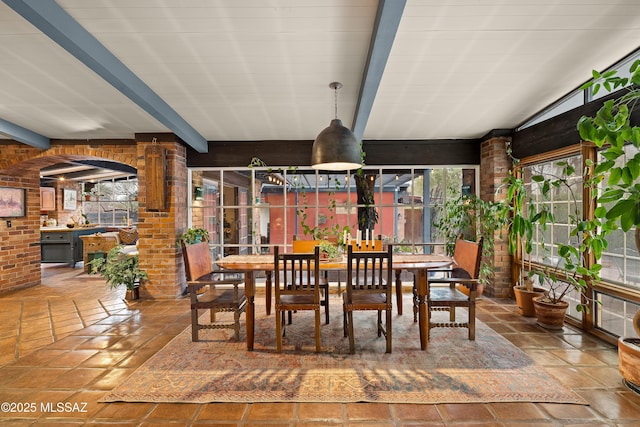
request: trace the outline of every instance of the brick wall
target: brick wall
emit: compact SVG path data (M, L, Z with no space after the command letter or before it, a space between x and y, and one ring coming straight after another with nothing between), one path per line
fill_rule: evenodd
M503 200L507 197L504 191L498 191L511 166L511 161L506 154L505 145L510 138L504 137L495 137L482 142L481 147L480 182L480 197L484 200L492 201ZM495 247L493 263L495 270L495 276L493 281L486 287L484 292L491 296L503 298L510 297L512 290L512 277L511 266L512 258L509 254L506 233L502 233L502 238L497 231L494 237Z
M12 227L8 228L5 220L0 222L0 292L39 284L41 279L40 260L40 217L39 170L44 167L71 160L92 159L106 159L129 165L137 169L140 189L139 196L140 239L139 248L141 268L146 269L150 277L140 293L147 298L175 298L185 287L182 261L175 238L185 230L187 221L186 150L173 134L161 134L157 135L141 134L136 136L136 140L99 141L94 144L90 141L52 141L50 150L42 150L17 143L3 143L0 152L0 186L27 188L27 217L12 219ZM166 212L148 212L145 205L146 199L145 187L144 148L152 142L154 137L167 150L167 174L166 179L169 197ZM60 214L59 220L67 221L66 212ZM60 186L56 192L62 194Z
M39 175L38 170L29 170L25 169L22 176L0 176L0 187L26 188L26 199L27 213L26 217L16 218L0 218L0 292L31 285L40 282L40 252L39 235L40 207ZM12 224L9 228L7 220Z

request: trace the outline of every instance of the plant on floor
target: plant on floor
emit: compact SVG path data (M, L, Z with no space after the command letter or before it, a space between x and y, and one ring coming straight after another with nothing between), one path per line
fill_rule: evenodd
M599 280L602 266L599 261L608 244L606 236L620 225L624 232L640 224L640 187L637 180L640 175L640 155L625 156L624 146L631 143L636 149L640 148L640 128L631 125L631 113L640 97L640 91L635 87L630 87L621 97L606 101L594 117L582 117L577 124L582 140L593 142L597 147L602 148L601 155L605 160L596 164L590 159L585 162L584 187L588 205L583 209L594 214L583 216L577 193L582 193L582 188L573 188L571 181L577 170L571 163L564 161L557 162L558 174L535 175L531 177L531 188L527 187L517 172L520 160L513 158L513 169L505 180L507 198L510 202L509 251L514 255L521 244L525 253L531 254L534 231L538 226L541 231L537 242L544 248L544 232L555 224L555 214L550 207L549 198L553 191L562 191L567 194L570 207L566 220L569 226L569 240L564 244L558 244L554 266L535 265L529 273L549 288L548 295L537 299L554 304L559 304L570 291L576 290L582 299L577 306L577 311L588 310L593 301L589 288L590 283ZM635 61L631 68L631 78L616 77L616 70L605 73L593 72L594 80L584 85L583 89L593 87L595 93L601 87L612 90L624 87L630 82L636 85L640 84L640 61ZM540 203L531 203L534 192L540 196ZM599 206L589 206L596 201L600 202ZM606 182L603 191L598 187ZM591 263L583 262L590 257ZM506 151L511 155L510 145Z
M593 142L599 149L604 161L594 166L594 176L590 182L591 187L596 188L602 183L604 188L598 195L600 205L596 211L596 215L615 225L619 225L624 233L635 227L635 239L636 247L640 252L640 186L639 182L640 172L640 127L632 125L631 116L640 99L640 60L635 60L631 67L629 77L618 77L616 70L601 74L594 71L592 81L585 84L583 88L592 87L595 94L602 86L609 91L624 87L624 92L622 96L605 102L594 117L582 117L577 125L582 139ZM640 393L640 339L621 336L618 341L619 370L626 385L635 392ZM636 334L640 337L640 309L632 320ZM636 153L630 152L625 148L632 145ZM603 231L608 232L615 227ZM632 86L626 87L629 82Z
M460 195L456 198L450 199L442 205L436 206L437 212L433 224L445 240L447 254L452 255L455 248L455 241L461 235L465 240L478 241L480 237L484 237L481 263L479 277L481 284L486 285L494 277L495 269L492 263L495 247L494 241L496 234L501 232L508 223L507 216L503 214L509 207L502 201L495 202L491 201L485 201L474 195Z
M148 274L139 268L139 259L137 254L134 255L121 253L122 245L118 245L110 250L107 254L106 258L95 258L88 262L90 269L89 274L99 274L106 279L108 285L113 289L117 288L122 285L125 285L127 290L132 290L139 286L141 280L148 280Z
M533 251L534 235L537 240L536 244L544 253L545 263L530 264L529 277L536 279L540 287L547 288L547 293L534 300L554 306L563 308L562 315L558 314L554 325L539 320L540 325L560 327L564 320L564 312L568 306L564 299L569 292L576 291L582 300L577 304L577 311L589 310L592 300L588 287L589 281L598 280L601 265L595 262L587 268L582 260L591 253L597 261L608 244L601 231L607 224L597 217L584 219L582 215L582 202L577 192L582 193L582 188L575 188L576 167L568 161L559 161L555 165L559 173L547 172L532 176L530 187L526 186L524 181L519 175L519 159L513 158L513 167L505 181L509 203L508 247L511 254L515 254L520 247L530 257ZM556 212L552 210L551 195L554 191L566 195L568 211L560 223L565 223L569 226L568 240L564 243L556 242L557 250L552 257L549 252L551 248L545 244L545 236L548 229L556 224ZM510 144L506 152L511 155ZM535 234L536 228L541 231Z

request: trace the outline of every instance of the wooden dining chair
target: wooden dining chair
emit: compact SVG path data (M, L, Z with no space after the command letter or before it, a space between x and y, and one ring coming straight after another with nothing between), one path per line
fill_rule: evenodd
M318 282L322 292L320 304L325 308L325 323L329 324L330 315L329 312L329 286L328 271L325 270L321 272ZM313 253L316 247L320 244L321 240L300 240L297 236L293 235L292 248L293 253ZM289 312L289 323L291 323L291 312Z
M320 277L320 254L319 247L315 247L313 253L280 253L277 245L274 249L275 287L276 346L277 352L282 352L282 337L286 334L285 312L305 310L313 310L315 315L315 334L316 352L321 352L320 317L320 286L316 285Z
M393 252L392 245L388 245L387 251L354 251L352 247L348 246L347 272L346 291L343 295L343 314L344 336L349 338L350 353L355 353L355 339L353 315L353 311L368 310L377 311L377 328L378 336L384 335L386 339L386 353L392 353L392 268ZM382 321L382 311L385 311L385 322Z
M243 272L222 270L215 270L209 245L206 241L194 244L188 245L181 241L187 285L191 303L192 342L199 341L198 333L200 329L233 329L235 339L239 340L240 322L240 315L245 311L247 302L242 285L244 281L242 276ZM232 312L234 319L233 323L216 321L217 312ZM199 315L198 310L206 310L210 310L210 323L206 324L199 323ZM200 291L204 287L206 288L204 292ZM228 274L233 275L230 279Z
M444 277L429 278L429 290L427 301L430 316L432 311L449 311L449 322L435 322L429 321L429 329L440 327L457 327L468 328L468 336L470 340L475 340L476 298L483 243L482 237L476 242L468 241L460 237L456 240L453 258L454 262L451 268L444 270ZM465 307L468 312L468 318L466 322L456 322L456 307ZM414 313L416 312L417 300L416 292L414 287ZM466 287L467 292L463 292L458 288L462 286Z

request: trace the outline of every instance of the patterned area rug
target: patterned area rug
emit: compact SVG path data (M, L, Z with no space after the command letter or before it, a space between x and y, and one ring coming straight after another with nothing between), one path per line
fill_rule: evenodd
M102 400L106 402L118 401L137 402L382 402L422 403L513 402L520 401L587 404L582 398L548 374L524 353L484 324L478 321L475 341L467 340L467 329L433 328L427 351L420 351L417 323L413 322L410 300L405 300L405 315L393 317L393 354L385 354L384 337L378 338L375 328L376 315L372 312L356 313L356 355L348 354L348 339L343 337L342 310L337 296L332 295L331 322L326 326L322 312L322 353L315 354L312 312L294 313L293 324L287 327L281 355L275 352L275 315L266 316L263 306L256 306L255 351L247 352L243 328L240 341L235 341L231 330L201 330L202 342L192 343L190 327L184 331L153 356Z

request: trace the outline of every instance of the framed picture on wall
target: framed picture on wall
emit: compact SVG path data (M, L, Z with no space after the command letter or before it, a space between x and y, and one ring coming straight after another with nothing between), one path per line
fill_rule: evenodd
M4 187L0 187L0 217L4 218L21 217L26 216L26 189L22 188Z
M77 194L76 190L68 189L64 189L64 193L63 194L64 198L63 203L63 209L66 210L76 210L77 204Z

